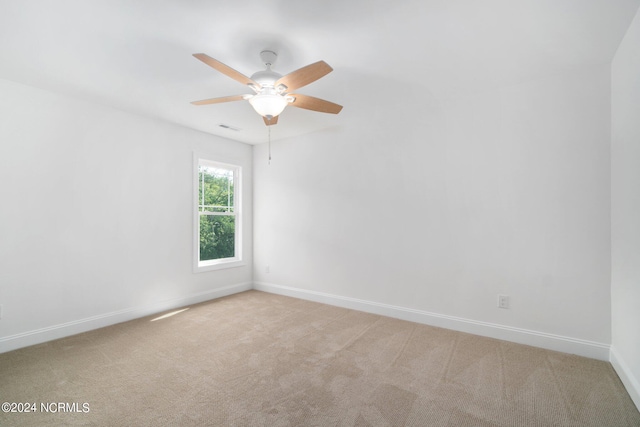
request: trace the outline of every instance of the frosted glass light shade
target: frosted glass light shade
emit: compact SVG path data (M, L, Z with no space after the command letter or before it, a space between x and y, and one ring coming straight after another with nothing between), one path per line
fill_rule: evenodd
M264 117L270 116L275 117L279 115L283 111L287 104L286 100L283 96L275 94L257 94L248 100L257 113Z

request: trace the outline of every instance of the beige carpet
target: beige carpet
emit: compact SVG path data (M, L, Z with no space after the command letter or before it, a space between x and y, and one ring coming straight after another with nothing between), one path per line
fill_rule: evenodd
M252 291L193 306L173 316L154 321L153 316L0 355L0 401L36 403L36 413L0 413L0 426L94 425L111 426L463 426L640 426L640 415L614 371L608 363L286 297ZM43 412L43 405L57 412Z

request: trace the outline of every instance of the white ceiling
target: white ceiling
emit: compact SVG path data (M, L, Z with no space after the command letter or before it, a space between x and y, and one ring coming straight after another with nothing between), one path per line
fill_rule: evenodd
M273 140L346 125L347 111L356 111L362 117L398 102L420 102L421 94L439 98L515 83L545 75L571 71L594 64L609 62L640 4L640 0L305 0L0 0L0 77L187 126L195 129L252 144L266 142L267 127L246 101L204 106L192 106L189 101L251 92L239 83L219 73L192 57L192 53L204 52L248 76L262 68L259 51L270 48L280 54L274 70L284 74L323 58L335 69L332 73L298 91L344 105L344 111L337 116L288 107L273 130ZM220 123L236 127L239 132L221 128Z

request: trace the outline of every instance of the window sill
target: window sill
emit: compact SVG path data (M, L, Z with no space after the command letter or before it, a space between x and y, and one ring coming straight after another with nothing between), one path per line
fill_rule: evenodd
M207 263L200 263L194 267L194 273L199 273L224 269L241 267L247 265L246 262L239 260L230 260L228 261L220 261L209 264Z

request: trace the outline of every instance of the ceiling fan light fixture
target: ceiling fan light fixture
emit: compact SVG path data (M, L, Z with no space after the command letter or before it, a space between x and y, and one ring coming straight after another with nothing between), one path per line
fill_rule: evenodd
M288 103L286 99L282 95L272 94L259 94L250 98L249 101L252 106L257 113L264 117L270 116L273 117L280 115L287 105Z

